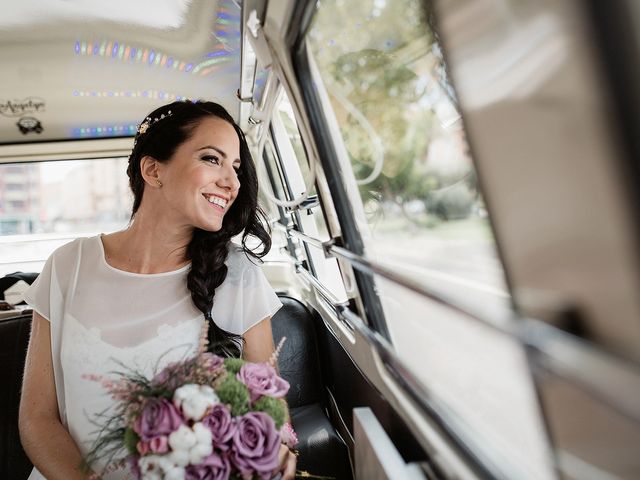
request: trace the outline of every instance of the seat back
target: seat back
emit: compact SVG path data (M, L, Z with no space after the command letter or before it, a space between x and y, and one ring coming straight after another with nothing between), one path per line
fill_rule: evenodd
M0 397L0 479L26 479L31 471L32 465L22 448L19 436L18 425L18 414L23 373L31 323L31 313L0 320L0 383L3 393Z
M315 403L324 404L323 398L324 394L315 332L313 319L311 314L301 302L289 296L281 295L279 297L284 306L272 317L272 332L276 346L284 336L286 339L278 359L278 364L281 375L290 382L290 389L287 396L287 401L290 408L294 408Z

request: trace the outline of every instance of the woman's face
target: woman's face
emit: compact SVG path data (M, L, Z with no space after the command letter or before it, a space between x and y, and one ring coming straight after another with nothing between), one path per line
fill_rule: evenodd
M158 165L158 173L162 186L158 192L166 203L166 213L175 219L179 226L195 227L208 231L217 231L221 229L224 216L229 210L237 196L240 186L237 174L240 164L240 145L238 136L233 126L227 122L217 117L205 117L194 129L190 138L179 147L169 161Z

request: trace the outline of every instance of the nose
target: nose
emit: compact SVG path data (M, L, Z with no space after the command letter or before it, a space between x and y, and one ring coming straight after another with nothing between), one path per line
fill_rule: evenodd
M232 192L239 190L240 184L236 170L231 165L227 165L222 169L222 173L219 179L218 184L220 187Z

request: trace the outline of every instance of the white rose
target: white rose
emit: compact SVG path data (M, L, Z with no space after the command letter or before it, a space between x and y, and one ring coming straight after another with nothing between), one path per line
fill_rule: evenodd
M185 417L198 421L204 416L208 408L217 403L219 403L219 399L214 390L209 386L192 384L188 384L179 388L174 392L173 403L179 409L181 409Z
M192 430L186 425L181 425L178 429L170 434L168 438L168 442L172 450L177 451L187 451L194 446L197 442L196 436Z

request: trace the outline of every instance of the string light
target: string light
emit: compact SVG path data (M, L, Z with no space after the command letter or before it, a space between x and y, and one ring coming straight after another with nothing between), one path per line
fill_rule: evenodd
M162 90L149 90L139 91L129 90L107 91L89 91L73 90L72 95L76 97L112 97L135 98L144 98L166 100L184 100L188 98L183 95L178 95L174 93L161 91Z
M120 124L118 125L104 125L84 127L76 127L72 129L72 138L89 138L104 137L127 136L135 135L138 125L136 124Z

